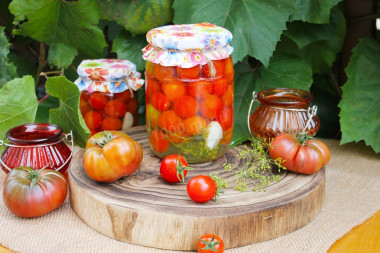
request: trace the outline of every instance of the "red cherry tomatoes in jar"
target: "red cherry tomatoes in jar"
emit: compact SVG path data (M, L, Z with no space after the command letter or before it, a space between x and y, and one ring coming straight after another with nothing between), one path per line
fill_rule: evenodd
M202 236L201 237L197 243L197 247L198 253L223 253L225 249L224 243L222 239L217 235L211 234L206 234Z
M127 106L125 102L118 100L109 100L111 101L107 102L104 108L104 112L107 116L114 117L120 117L124 116L127 111Z
M196 66L189 68L183 68L177 67L177 72L180 79L194 79L198 77L200 73L200 65L196 65Z
M206 97L212 93L212 82L210 81L200 80L202 81L193 82L189 82L187 85L187 91L189 95L197 99L205 98Z
M105 105L107 101L106 95L104 93L96 91L97 92L93 92L88 95L89 103L90 104L92 108L97 109L102 109Z
M201 100L200 105L200 111L203 116L208 119L213 119L217 117L221 112L223 107L223 104L221 100L218 96L212 95L210 95L205 98L206 99Z
M88 176L92 179L99 182L113 182L122 177L134 173L139 167L143 157L143 151L140 145L126 134L118 131L104 131L96 134L89 138L87 142L86 149L83 155L83 165Z
M48 169L34 170L29 167L19 167L11 170L6 177L4 184L3 196L4 202L8 209L17 216L29 218L42 216L60 207L63 203L67 194L67 184L64 176L58 171Z
M222 96L227 90L228 86L228 81L224 78L217 78L219 79L215 79L212 83L213 86L212 87L213 91L212 91L214 95L218 96Z
M184 178L185 178L189 169L188 164L185 158L181 156L176 154L171 154L173 155L166 156L162 161L160 167L160 173L162 178L166 181L172 183L184 182Z
M166 136L160 132L156 130L154 130L150 132L150 138L149 136L150 143L153 149L154 150L159 153L163 153L167 151L169 147L169 141L168 141Z
M217 191L217 186L215 182L211 177L203 175L199 175L194 177L188 182L187 187L187 192L190 198L194 201L199 203L203 203L208 201L212 199L215 195Z
M119 118L111 117L106 117L102 122L101 128L104 130L120 130L122 126L121 122Z
M158 119L158 123L160 127L172 133L180 133L184 132L184 124L183 119L178 116L173 110L168 110L166 111L161 113Z
M176 67L168 66L162 66L158 64L154 64L153 69L154 75L158 80L162 81L166 81L166 80L175 78L177 76Z
M312 174L318 172L328 161L330 157L330 152L327 146L323 142L316 140L305 140L305 137L300 137L298 138L292 134L286 133L282 133L274 138L270 148L269 153L272 159L280 158L283 159L282 165L288 170L294 172L302 174Z
M224 74L225 67L225 63L224 59L220 60L215 60L211 62L213 63L215 70L215 76L223 76ZM211 69L210 68L208 64L204 64L206 65L202 65L202 70L203 76L207 77L208 78L212 77Z
M151 97L151 103L155 109L162 112L168 110L170 106L170 102L168 98L162 93L154 93Z
M233 123L233 111L232 107L224 107L222 111L217 118L218 121L222 127L223 130L225 131L231 128Z
M161 92L161 85L157 80L149 78L147 78L146 82L147 82L145 86L146 97L149 98L155 93L157 93Z
M176 99L174 103L174 110L178 116L182 117L183 118L188 118L194 116L195 116L198 111L198 103L196 99L190 96L186 96L183 96Z
M233 90L232 86L228 86L227 90L226 91L221 98L223 105L227 107L232 105L233 103L234 96L233 94Z
M128 90L126 90L123 92L119 93L115 93L116 100L117 99L125 102L129 101L132 95L130 90L126 89Z
M186 95L186 89L184 83L179 81L173 81L171 82L166 82L162 84L162 88L161 86L163 92L167 97L170 101L174 102L174 100L185 95Z
M202 132L207 126L207 124L205 120L200 116L197 115L192 117L184 119L185 132L187 136L193 136Z
M91 130L95 130L99 128L101 126L103 118L101 114L99 112L95 111L88 111L84 117L85 122L87 127Z

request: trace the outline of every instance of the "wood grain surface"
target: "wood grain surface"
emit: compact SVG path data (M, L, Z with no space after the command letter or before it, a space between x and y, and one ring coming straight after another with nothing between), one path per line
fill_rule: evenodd
M240 192L233 189L235 178L234 173L224 171L222 164L228 162L237 167L242 165L237 157L240 147L231 148L223 157L215 161L191 165L195 170L189 171L186 182L195 175L202 174L207 175L211 172L218 172L227 182L228 188L218 201L199 204L190 200L186 191L186 184L169 184L159 177L160 160L151 152L144 127L137 127L129 130L128 134L134 139L140 143L144 150L144 156L142 164L137 172L129 177L125 177L112 184L97 183L87 176L82 165L82 159L83 151L79 152L73 159L69 174L72 208L81 219L92 228L105 235L118 240L140 245L164 249L181 250L195 250L197 238L206 233L216 233L222 237L227 248L237 247L271 239L289 233L306 225L315 217L321 208L324 197L325 175L324 169L311 176L300 175L289 172L281 172L281 181L273 183L262 192Z

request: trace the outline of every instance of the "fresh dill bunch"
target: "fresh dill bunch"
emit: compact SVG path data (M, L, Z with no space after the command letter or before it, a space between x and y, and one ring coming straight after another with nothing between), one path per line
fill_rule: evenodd
M234 190L244 191L248 190L248 184L253 182L254 184L252 188L253 191L260 191L271 184L273 182L280 180L280 175L274 172L274 168L277 168L278 172L286 168L281 165L282 159L271 159L268 154L268 149L269 151L271 141L270 140L251 138L251 145L249 146L245 145L241 146L241 150L239 150L238 157L240 163L244 166L233 168L232 164L226 163L222 165L226 171L234 171L237 179L236 178Z
M220 194L224 194L223 188L227 188L227 185L224 178L219 177L218 172L211 172L209 175L215 182L217 186L217 190L215 195L213 199L213 200L215 203Z

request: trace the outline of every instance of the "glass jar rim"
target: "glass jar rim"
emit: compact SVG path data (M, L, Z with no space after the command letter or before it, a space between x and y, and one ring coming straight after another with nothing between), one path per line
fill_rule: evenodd
M49 142L57 141L62 135L63 131L61 127L57 125L48 123L28 123L30 124L25 124L17 126L7 131L6 137L10 142L20 144L35 144ZM25 134L32 134L38 131L38 132L42 133L50 133L50 135L46 137L31 139L23 139L19 137Z
M260 103L270 105L277 106L281 106L294 107L308 105L312 101L313 97L313 95L309 92L305 90L300 89L288 88L271 88L273 89L268 89L260 91L257 95L257 98ZM284 101L283 99L285 95L290 95L296 98L298 98L294 101Z

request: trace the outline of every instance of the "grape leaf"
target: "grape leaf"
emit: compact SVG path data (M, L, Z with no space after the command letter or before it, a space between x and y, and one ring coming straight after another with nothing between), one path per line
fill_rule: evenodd
M312 72L310 66L299 56L276 51L274 55L270 60L268 68L262 66L253 71L247 66L239 62L236 66L234 110L234 129L232 141L233 146L249 138L250 136L247 124L248 111L253 91L259 92L264 89L284 87L304 89L308 91L312 83ZM256 102L254 106L258 105Z
M4 138L6 133L9 129L22 124L29 123L33 123L35 118L36 113L38 104L37 98L35 92L35 86L34 79L30 76L25 76L22 78L16 78L4 85L0 90L0 139Z
M142 57L142 50L147 44L147 42L144 35L140 35L132 37L130 33L126 31L121 31L117 36L113 42L112 51L116 53L119 59L126 59L136 64L136 70L142 72L145 68L145 62Z
M329 23L330 9L343 0L297 0L297 6L299 10L296 14L291 15L291 20L300 20L312 23L320 24Z
M12 79L17 76L16 70L16 66L11 62L8 61L9 47L10 45L4 33L5 28L0 26L0 88L1 88L3 84L4 84Z
M50 95L55 97L60 100L60 105L58 108L50 109L49 114L49 122L57 125L61 126L63 130L67 133L71 130L73 131L74 139L74 143L79 146L83 148L86 146L86 143L90 135L90 131L86 126L82 116L81 117L79 106L80 91L76 85L65 78L66 77L61 76L59 77L52 77L47 79L46 86L46 90Z
M147 0L133 1L115 0L109 1L99 0L95 0L99 6L103 19L112 20L123 26L134 35L139 34L143 34L153 28L164 25L172 21L173 15L173 11L171 7L172 0Z
M74 59L77 54L77 50L74 48L65 44L59 43L54 43L49 47L48 59L47 59L49 63L59 68L63 68L67 67L72 63Z
M342 89L343 93L343 97L339 104L340 110L340 121L342 133L341 144L354 141L364 140L366 144L371 146L375 152L380 152L380 88L380 43L374 39L367 38L359 41L359 43L354 49L349 64L345 70L348 78Z
M256 58L262 62L265 66L268 66L269 60L272 55L277 43L280 39L282 31L286 29L286 23L292 13L296 12L296 1L255 0L248 1L238 0L212 0L208 1L198 0L191 0L185 1L175 0L173 7L175 11L174 23L186 23L209 22L226 28L231 31L234 37L231 42L231 46L235 48L232 55L234 62L241 61L247 54Z
M14 25L18 25L18 29L14 30L15 34L20 34L24 36L28 36L36 40L44 42L51 46L57 43L65 44L67 47L71 47L83 52L93 57L101 56L103 48L107 46L102 30L96 25L99 21L100 17L100 13L96 3L92 0L65 1L55 0L13 0L9 7L10 11L15 15ZM64 58L59 61L67 61Z

